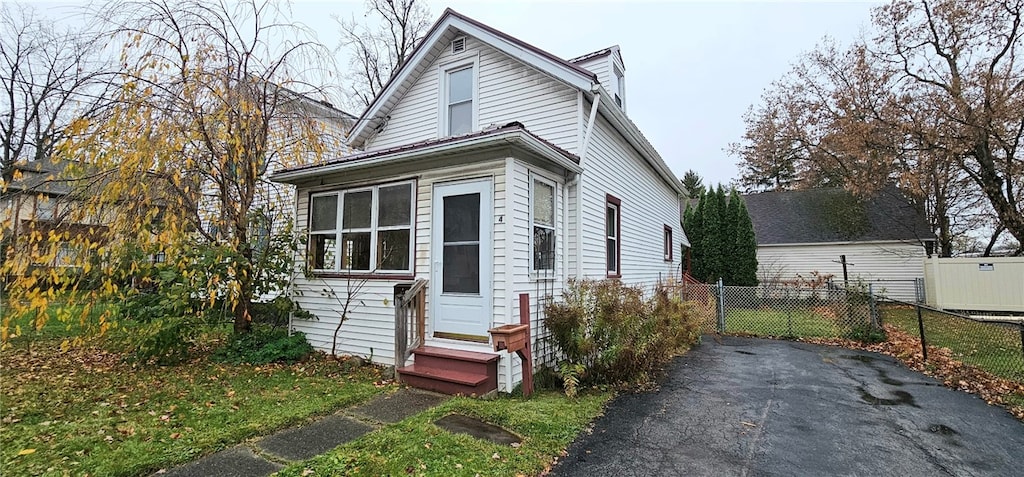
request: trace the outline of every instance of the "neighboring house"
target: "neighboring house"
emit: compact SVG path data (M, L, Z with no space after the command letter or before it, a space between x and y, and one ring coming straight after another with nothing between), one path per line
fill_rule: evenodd
M359 292L337 339L337 352L371 357L374 362L405 367L406 355L394 359L396 325L395 286L426 280L425 337L430 348L418 350L415 365L400 369L403 379L472 380L463 376L438 376L448 364L427 365L426 355L458 355L487 364L486 383L462 388L433 383L436 390L509 391L522 380L521 360L513 355L493 353L488 328L520 322L521 312L530 317L534 341L542 333L543 297L559 295L568 278L619 279L626 283L649 285L680 274L680 250L688 244L680 225L679 203L684 193L680 182L625 112L624 66L617 46L567 61L448 9L411 56L353 126L348 143L361 152L318 165L278 171L271 179L298 185L297 222L308 229L308 249L304 264L313 277L296 279L295 298L316 320L293 320L293 329L303 332L315 347L330 351L341 312L339 299L355 287ZM520 294L529 294L528 309L520 310ZM552 356L533 356L538 364Z
M250 235L256 242L271 234L282 232L295 213L295 187L289 184L273 182L266 178L285 165L292 166L314 164L321 158L332 158L352 152L345 142L345 135L355 122L354 116L328 103L277 85L280 96L280 104L270 125L269 140L271 144L266 171L253 199L252 208L253 221ZM220 208L215 189L211 183L205 186L206 199L201 205L201 220L205 229L215 236ZM316 141L309 140L312 133L318 137ZM280 150L286 150L285 158Z
M843 257L845 257L850 285L871 283L876 293L885 294L895 299L910 301L915 299L915 280L924 278L923 260L932 250L935 239L928 224L896 187L885 187L871 199L861 201L842 189L816 189L766 192L742 196L753 223L758 244L758 275L761 282L813 280L822 275L831 275L833 283L841 286L843 279Z
M74 256L77 252L71 241L83 234L100 235L106 227L98 220L70 220L72 208L77 204L71 194L68 170L75 163L71 161L45 161L16 163L14 176L10 182L4 184L6 190L0 191L0 233L4 245L0 253L0 260L8 260L7 253L11 251L18 253L18 247L24 244L21 238L34 231L44 234L54 231L71 238L60 243L57 253L45 262L35 262L33 266L50 267L61 267L76 264Z

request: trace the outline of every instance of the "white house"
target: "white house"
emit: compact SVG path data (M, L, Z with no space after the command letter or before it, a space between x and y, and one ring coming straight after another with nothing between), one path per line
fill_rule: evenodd
M427 36L351 129L348 144L360 152L320 164L278 171L272 179L298 186L297 223L308 230L308 247L293 298L316 319L293 319L292 328L303 332L316 348L369 357L376 363L397 365L404 380L421 384L425 380L456 382L455 386L423 384L442 391L476 393L511 389L523 379L518 356L493 351L489 328L521 322L521 311L528 312L535 344L543 325L538 297L558 295L568 278L614 279L645 285L681 273L681 248L688 245L680 224L681 183L626 113L625 68L617 46L567 61L449 9L444 12ZM415 281L425 285L425 348L415 349L415 363L408 367L404 353L395 358L396 330L395 287ZM349 291L357 291L353 307L335 342L342 302ZM520 309L521 294L529 294L529 310Z
M895 187L885 187L871 199L859 200L842 189L817 189L764 192L742 196L754 225L758 246L758 273L760 281L812 281L821 276L831 276L834 283L841 284L844 278L844 259L849 284L871 284L875 293L899 300L914 301L919 284L914 282L924 278L924 259L934 245L935 238L925 220Z

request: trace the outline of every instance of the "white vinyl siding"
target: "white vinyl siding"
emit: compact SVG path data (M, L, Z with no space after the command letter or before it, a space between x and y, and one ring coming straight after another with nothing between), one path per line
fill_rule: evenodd
M394 345L394 285L413 281L407 278L395 279L376 278L365 281L354 302L354 308L341 328L337 342L337 353L367 357L380 364L393 365ZM437 168L413 172L419 174L416 181L414 229L415 236L414 277L431 280L430 242L431 232L431 201L433 185L440 182L490 177L494 185L494 217L505 217L505 160L483 159L472 164ZM309 278L303 276L301 259L297 259L292 295L301 308L312 313L316 320L293 319L291 329L305 333L309 342L319 350L330 351L333 333L340 317L338 311L349 287L358 287L361 281L340 277L321 276ZM382 181L364 173L345 176L353 181L348 188L343 184L299 189L297 215L301 217L299 229L308 229L308 211L310 195L325 191L359 187L361 183ZM504 228L495 226L491 239L494 245L494 297L504 297L506 285L503 271L506 257ZM492 325L506 324L506 300L495 299L492 310ZM444 346L481 351L491 350L488 344L467 343L463 346L446 342ZM432 334L430 303L427 307L427 339ZM336 297L323 291L332 288ZM397 180L410 177L406 175L393 178Z
M607 275L605 218L607 194L621 200L620 259L621 279L626 283L651 285L662 279L680 276L681 254L674 254L672 261L665 261L663 237L665 224L673 225L679 222L679 203L676 193L603 117L599 116L595 125L590 149L584 161L583 208L582 228L583 232L582 271L585 278L602 278ZM673 233L674 250L680 250L683 233Z
M546 294L551 293L556 300L564 285L565 272L562 259L555 260L553 273L539 276L531 272L532 255L530 254L531 228L530 197L531 181L537 177L554 185L555 235L556 244L566 240L562 198L564 183L560 175L518 159L510 164L509 198L506 219L509 240L505 251L511 256L510 270L511 278L504 295L495 294L497 303L503 295L509 305L507 323L520 323L519 295L523 293L530 294L530 321L533 341L537 343L538 333L543 333L543 301ZM545 358L550 358L551 346L539 346L532 350L535 363L542 363ZM514 354L511 359L515 384L521 381L521 361ZM504 366L499 371L502 375L498 386L504 386ZM562 250L559 245L556 249L556 256Z
M890 283L878 282L874 286L887 288L883 291L897 299L914 301L913 279L924 277L923 260L925 256L924 247L920 244L897 242L882 242L878 243L843 244L803 244L758 246L758 280L793 280L799 277L810 279L815 271L820 275L831 275L836 283L842 283L843 271L839 256L846 255L849 278L854 284L860 279L873 281L884 280Z
M441 75L435 72L456 65L461 65L463 60L478 60L477 85L478 103L475 130L504 125L514 121L522 122L529 131L572 153L578 147L576 103L577 94L575 90L471 37L466 37L466 51L454 56L448 47L430 65L423 68L419 77L402 97L394 109L388 113L389 119L384 130L367 142L365 150L379 150L447 136L442 125Z
M599 82L604 85L609 85L611 80L612 63L611 56L610 52L609 54L589 59L575 64L593 73L597 76ZM610 92L610 87L606 87Z

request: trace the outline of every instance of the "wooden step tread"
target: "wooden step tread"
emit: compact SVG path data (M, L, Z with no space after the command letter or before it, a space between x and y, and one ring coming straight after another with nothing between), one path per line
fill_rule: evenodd
M495 361L499 359L501 355L495 354L453 349L447 348L428 346L422 346L412 350L412 353L421 355L445 358L461 361L475 362L480 363L487 363Z
M399 374L403 374L416 376L461 384L468 386L476 386L486 381L489 377L485 374L469 373L432 367L418 366L414 364L409 366L403 367L398 369Z

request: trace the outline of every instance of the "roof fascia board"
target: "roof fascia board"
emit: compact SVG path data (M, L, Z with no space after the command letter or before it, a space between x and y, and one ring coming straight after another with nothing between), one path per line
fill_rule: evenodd
M570 159L532 136L521 131L511 131L498 134L472 138L464 141L440 144L407 151L403 151L349 162L343 162L317 167L312 167L294 171L277 173L271 176L271 181L294 184L312 178L344 171L370 167L384 163L392 163L421 158L426 156L467 152L502 142L521 146L528 151L549 160L573 173L579 173L582 169Z
M508 55L526 64L534 67L554 78L562 81L571 86L588 92L594 84L594 78L585 76L561 64L518 45L498 35L454 15L449 22L449 24L473 37L481 40Z

